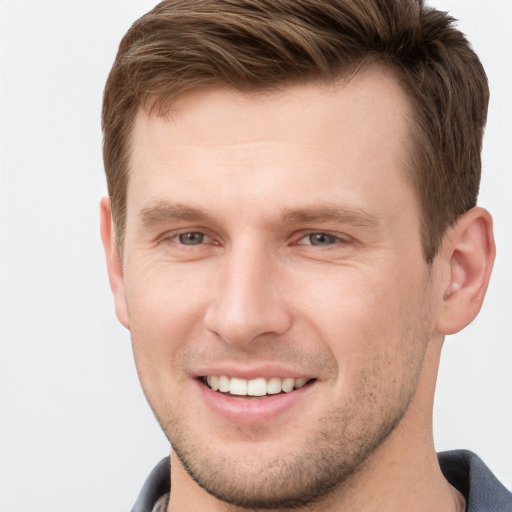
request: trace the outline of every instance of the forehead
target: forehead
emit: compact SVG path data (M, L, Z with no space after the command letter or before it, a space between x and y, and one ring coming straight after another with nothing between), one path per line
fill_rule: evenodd
M150 123L154 126L164 123L176 124L174 143L188 142L190 133L185 129L192 128L197 142L202 138L210 143L248 142L260 136L262 124L269 137L276 135L281 139L287 138L293 141L297 139L311 141L316 132L323 136L330 134L328 141L340 142L341 121L353 131L366 124L372 124L376 133L392 126L397 135L409 114L410 106L396 73L392 68L379 63L365 66L357 72L336 82L316 81L286 86L276 90L247 93L225 87L213 87L190 92L181 96L166 109L164 115L159 115L158 101L149 103L150 109L140 108L135 123L132 140L145 141ZM294 123L298 116L302 119L300 123ZM230 133L227 129L230 124L233 129Z
M375 66L361 71L350 79L334 83L309 83L287 87L282 90L259 94L247 94L228 89L215 89L193 92L181 98L175 103L167 116L158 116L141 110L136 119L132 137L127 206L142 210L151 202L164 201L175 196L201 202L212 196L235 201L243 193L246 205L271 199L274 206L293 209L293 197L299 198L304 191L310 191L311 202L318 202L322 195L328 202L357 201L350 195L355 183L382 196L381 186L404 186L410 159L409 102L393 72L381 66ZM293 191L295 195L278 193L279 187ZM413 196L412 186L406 191ZM334 192L343 191L342 197Z

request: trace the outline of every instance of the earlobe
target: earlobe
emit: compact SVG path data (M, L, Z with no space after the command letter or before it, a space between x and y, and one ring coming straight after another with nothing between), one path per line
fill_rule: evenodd
M122 325L129 329L129 325L126 302L123 271L121 257L116 243L115 234L115 226L112 219L111 204L110 198L103 197L100 203L100 228L101 236L105 252L106 262L110 285L114 296L116 314Z
M437 320L437 331L443 334L452 334L459 331L468 325L477 315L481 308L490 278L495 256L495 246L492 227L492 218L484 208L476 207L462 215L454 226L449 229L445 237L439 256L443 264L448 269L445 280L442 284L442 299Z

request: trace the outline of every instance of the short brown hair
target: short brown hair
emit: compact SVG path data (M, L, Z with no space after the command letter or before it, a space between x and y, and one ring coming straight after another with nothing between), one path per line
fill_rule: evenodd
M432 262L447 228L464 212L475 206L480 182L481 162L480 152L489 96L486 76L481 63L463 34L454 27L455 20L446 13L425 6L422 0L166 0L135 22L122 40L105 88L102 119L104 138L104 161L118 244L122 250L126 219L126 193L129 175L130 138L135 117L140 108L156 107L162 115L180 95L192 90L221 85L244 91L262 91L311 80L332 81L368 62L380 61L394 69L411 101L411 131L414 143L412 175L422 211L422 241L426 262Z

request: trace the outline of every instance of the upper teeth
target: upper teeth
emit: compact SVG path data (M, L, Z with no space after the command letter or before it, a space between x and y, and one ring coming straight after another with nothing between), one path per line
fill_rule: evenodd
M228 392L235 395L263 396L267 394L277 394L281 392L289 392L305 385L308 379L304 378L285 378L273 377L268 379L260 378L249 380L233 377L223 376L207 376L206 379L209 386L215 391Z

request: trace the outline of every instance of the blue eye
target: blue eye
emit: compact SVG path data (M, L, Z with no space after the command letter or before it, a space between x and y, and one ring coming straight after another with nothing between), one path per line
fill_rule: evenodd
M332 245L337 243L340 239L336 236L324 233L314 233L307 236L309 240L311 245L316 246L327 246Z
M185 245L198 245L203 243L206 237L205 233L197 232L188 232L175 235L180 244Z
M318 247L328 247L333 245L338 244L344 240L339 237L331 234L320 232L315 233L311 233L305 236L299 241L299 245L308 245Z

